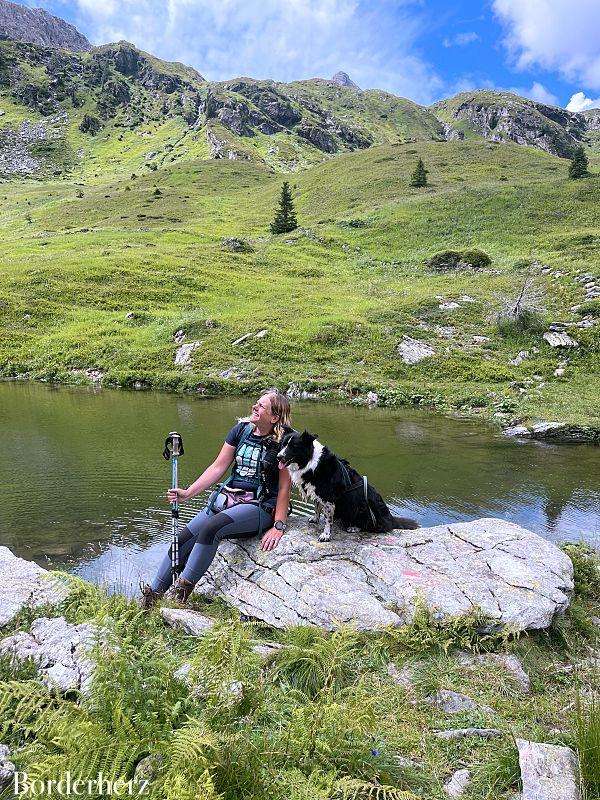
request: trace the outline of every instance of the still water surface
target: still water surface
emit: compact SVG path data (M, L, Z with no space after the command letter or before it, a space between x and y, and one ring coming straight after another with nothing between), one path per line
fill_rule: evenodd
M166 394L49 386L42 384L0 383L0 487L0 542L19 555L50 568L66 569L89 579L128 591L137 589L137 580L151 578L170 538L170 510L163 496L170 482L170 466L161 456L166 433L176 429L184 436L185 454L180 460L180 486L191 483L217 453L229 428L250 409L251 399L206 400ZM493 516L517 522L554 541L585 539L596 546L600 546L600 448L586 445L561 446L504 439L479 422L456 420L413 410L371 409L308 403L293 404L293 425L307 428L369 478L397 512L416 518L423 526ZM202 507L203 498L196 498L181 510L184 521Z

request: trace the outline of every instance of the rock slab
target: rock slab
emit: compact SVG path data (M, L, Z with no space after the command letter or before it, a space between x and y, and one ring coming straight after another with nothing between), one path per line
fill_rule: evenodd
M27 561L16 556L6 547L1 546L0 551L0 628L10 623L25 606L36 607L47 604L55 605L61 602L69 595L69 587L36 563Z
M522 800L581 800L579 785L577 759L574 752L568 747L538 743L521 739L516 739L523 787Z
M319 543L314 528L304 521L290 528L273 551L262 552L258 540L223 541L211 568L195 587L204 595L220 596L246 614L279 628L308 623L331 630L341 623L353 623L360 631L410 622L418 602L423 602L440 618L468 613L478 606L491 618L520 630L546 628L556 613L566 610L573 587L573 566L567 555L549 541L513 523L497 519L482 519L474 521L378 535L351 534L334 529L333 541Z

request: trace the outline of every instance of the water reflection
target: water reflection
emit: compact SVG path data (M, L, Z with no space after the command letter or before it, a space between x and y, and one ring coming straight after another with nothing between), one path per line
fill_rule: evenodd
M130 584L151 575L169 539L170 519L164 497L171 471L161 455L166 432L178 428L184 437L186 453L180 463L181 483L191 483L218 451L235 418L248 412L251 399L204 400L153 393L136 393L38 385L4 383L0 385L0 433L4 457L0 463L0 482L4 494L0 514L0 543L45 566L66 568L111 585ZM295 403L293 407L294 426L315 431L331 447L369 477L398 512L415 517L425 526L492 515L522 524L555 541L584 538L598 546L600 542L600 449L590 446L561 446L532 442L517 442L493 435L486 426L410 410L370 409ZM195 514L203 502L197 498L182 511L182 516Z

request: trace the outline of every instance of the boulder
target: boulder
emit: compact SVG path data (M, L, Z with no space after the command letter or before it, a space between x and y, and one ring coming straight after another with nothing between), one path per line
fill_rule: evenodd
M0 546L0 627L10 623L17 614L25 607L37 607L47 604L54 605L63 601L69 594L69 587L55 576L36 564L17 557L6 547Z
M221 597L244 613L279 628L310 623L331 630L341 623L353 623L360 631L409 623L419 602L425 603L438 618L465 614L477 607L492 619L520 630L548 628L555 614L566 610L573 587L573 566L568 556L552 543L513 523L491 518L434 527L374 535L351 534L334 529L332 541L319 543L315 530L304 520L291 527L274 550L262 552L259 540L223 541L211 567L195 587L200 593Z
M78 625L69 624L63 616L55 618L41 617L33 621L29 632L20 631L0 640L0 653L11 655L13 662L21 662L31 659L37 665L43 683L49 688L57 689L63 692L74 689L80 690L84 695L88 695L95 665L87 655L98 639L106 642L105 631L91 623L82 623Z
M569 747L539 743L516 738L523 787L522 800L580 800L578 768L577 759L574 752Z

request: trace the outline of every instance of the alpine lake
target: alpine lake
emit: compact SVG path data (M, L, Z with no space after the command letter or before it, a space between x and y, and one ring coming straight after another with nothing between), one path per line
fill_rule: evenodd
M171 466L162 456L165 437L173 429L182 434L185 452L179 461L180 486L188 486L216 456L231 425L249 413L253 398L204 399L189 396L13 382L0 383L0 484L4 493L0 507L0 542L18 555L50 569L61 569L128 594L137 592L138 580L150 580L171 538L171 517L166 495L171 479ZM480 421L449 418L425 410L372 408L298 401L292 404L292 423L296 429L308 428L336 453L344 457L379 490L395 512L415 518L423 527L493 516L518 523L555 542L583 540L600 547L600 448L592 445L560 445L510 439ZM181 506L182 524L202 508L207 494ZM308 505L294 501L294 515L307 514Z

